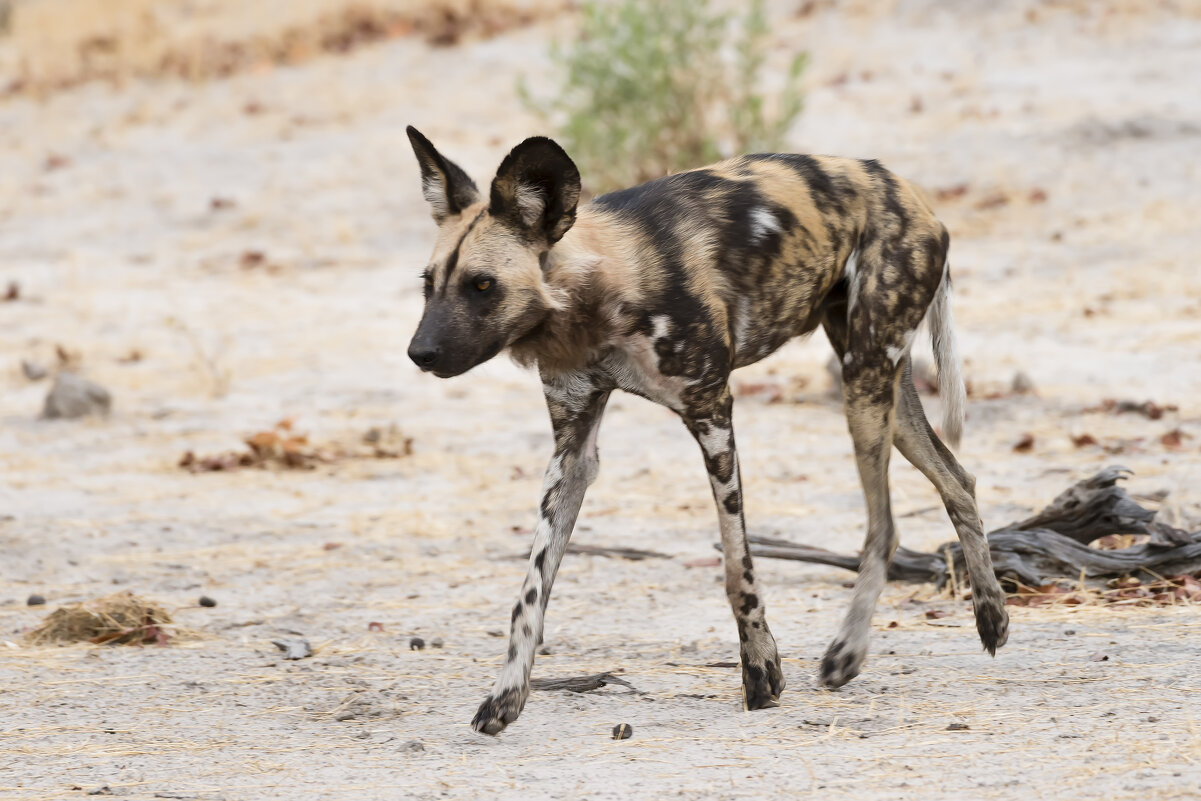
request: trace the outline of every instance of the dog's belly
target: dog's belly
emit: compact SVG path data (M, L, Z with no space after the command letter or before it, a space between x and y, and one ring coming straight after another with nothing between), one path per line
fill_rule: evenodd
M811 333L820 323L822 312L818 292L826 288L816 286L814 282L792 282L786 291L776 294L766 291L746 294L735 298L729 307L734 350L733 368L746 366L767 357L794 337Z

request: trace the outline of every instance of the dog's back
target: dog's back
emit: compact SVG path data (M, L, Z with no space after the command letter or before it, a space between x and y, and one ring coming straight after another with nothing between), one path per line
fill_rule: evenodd
M631 321L637 331L652 332L651 317L667 313L678 323L696 320L692 337L710 342L705 351L717 362L725 361L720 351L733 347L735 368L764 358L794 336L813 330L821 322L822 302L844 275L885 294L891 285L927 284L931 297L941 278L947 245L946 231L912 185L872 161L788 154L766 154L737 157L705 168L680 173L596 198L583 216L621 231L622 236L639 239L646 312Z

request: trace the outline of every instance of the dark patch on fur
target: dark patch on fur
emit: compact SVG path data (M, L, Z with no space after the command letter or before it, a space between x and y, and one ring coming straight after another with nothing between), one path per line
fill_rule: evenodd
M759 607L759 600L754 593L742 593L741 597L742 599L741 614L748 617L753 611Z

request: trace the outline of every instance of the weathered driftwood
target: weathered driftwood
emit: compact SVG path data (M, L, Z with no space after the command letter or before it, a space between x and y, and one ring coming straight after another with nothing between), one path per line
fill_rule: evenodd
M1146 573L1154 577L1201 572L1201 531L1189 533L1155 521L1155 512L1140 505L1117 483L1131 473L1121 467L1109 467L1067 489L1036 515L987 534L996 574L1000 580L1036 587L1054 579L1105 578ZM966 581L967 572L959 542L947 542L930 554L899 547L887 573L890 580L944 584L949 580L951 565L958 580ZM855 571L859 568L859 556L839 554L815 547L794 544L780 539L750 536L752 555L831 565ZM1119 550L1102 550L1088 547L1088 543L1110 534L1149 534L1149 541Z

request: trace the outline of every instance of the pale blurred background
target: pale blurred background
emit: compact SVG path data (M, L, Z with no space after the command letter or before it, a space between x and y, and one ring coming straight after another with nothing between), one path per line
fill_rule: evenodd
M709 49L647 51L647 41L709 42L696 28L642 37L589 5L548 0L363 2L336 0L0 0L0 589L0 623L12 643L43 615L25 597L38 592L55 605L127 588L159 599L202 638L185 647L145 650L0 648L0 717L26 726L0 752L1 796L68 797L68 787L111 784L138 798L182 788L201 797L278 797L298 775L308 797L504 797L541 778L576 776L578 797L736 797L836 787L859 798L904 799L934 785L968 798L1092 796L1169 798L1197 776L1197 735L1184 694L1197 689L1195 622L1185 612L1072 621L1093 649L1121 638L1135 667L1114 680L1088 659L1053 620L1019 609L1009 649L993 664L976 655L966 604L955 602L946 630L913 623L902 589L889 588L863 689L817 696L807 684L848 596L844 572L779 562L761 567L791 689L780 713L738 718L735 673L688 667L737 655L717 569L681 566L714 555L715 517L699 453L672 414L632 397L614 399L601 437L602 473L581 513L578 542L662 550L671 560L568 559L555 590L546 655L534 670L562 676L624 665L667 703L540 696L501 742L479 745L465 727L492 674L522 563L503 558L527 546L550 437L537 379L501 358L446 383L418 373L404 354L421 309L420 277L434 238L404 126L412 123L484 185L509 147L535 132L560 138L579 160L590 191L750 147L876 158L924 188L951 232L956 317L971 400L962 460L977 476L986 528L1023 517L1072 481L1115 461L1136 470L1136 491L1166 490L1163 518L1201 528L1201 225L1201 2L1136 0L897 1L770 0L748 34L745 3L690 4L700 20L729 14ZM737 421L751 531L852 553L863 539L862 499L821 333L737 374ZM904 544L927 550L953 536L933 489L898 457L891 473ZM51 384L64 372L94 383L109 402L74 420L39 420ZM329 713L353 687L407 696L371 727L331 722ZM570 77L580 31L609 30L643 72L603 58ZM326 661L276 669L272 635L302 630ZM879 740L803 728L811 706L847 720L880 720ZM606 732L636 709L642 757L615 756ZM1152 705L1160 726L1132 747L1104 727L1113 719L1144 721ZM672 118L645 88L645 74L696 106ZM124 756L114 758L95 717L122 723ZM446 639L445 650L409 653L409 636ZM156 733L179 732L169 772ZM108 714L136 686L145 707ZM682 3L643 4L639 25ZM426 742L426 755L395 750L413 738ZM201 591L220 601L211 611L193 607ZM218 675L203 696L183 684ZM943 735L949 720L964 719L972 731ZM955 680L924 666L932 651ZM1156 758L1166 770L1128 780ZM654 776L624 769L650 758ZM1018 672L1032 683L996 684Z

